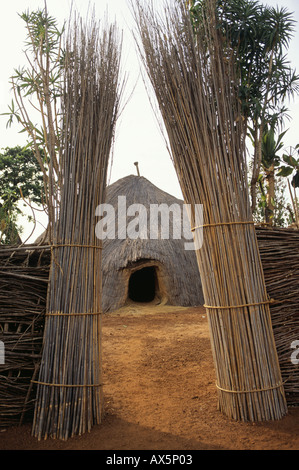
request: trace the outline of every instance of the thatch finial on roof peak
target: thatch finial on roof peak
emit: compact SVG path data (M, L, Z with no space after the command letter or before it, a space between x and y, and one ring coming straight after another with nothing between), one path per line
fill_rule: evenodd
M137 171L137 175L140 176L139 166L137 165L139 165L138 162L134 162L134 164L136 167Z

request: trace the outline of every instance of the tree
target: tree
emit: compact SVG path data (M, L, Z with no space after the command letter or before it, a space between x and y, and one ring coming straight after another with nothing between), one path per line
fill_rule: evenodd
M294 218L292 209L286 197L286 182L284 178L276 176L274 183L274 199L272 200L273 206L273 211L271 214L271 225L278 227L287 227L294 222ZM253 214L254 221L258 224L262 224L266 223L267 203L267 189L265 184L266 182L263 174L261 174L258 181L256 209Z
M14 97L9 108L9 112L4 114L9 116L8 125L12 125L15 119L22 128L21 132L26 132L29 138L29 145L35 156L42 172L43 178L45 204L48 208L50 226L54 218L54 208L59 199L59 188L61 184L58 161L62 158L60 144L61 123L62 118L59 105L61 94L62 69L64 61L64 54L62 46L64 27L59 30L57 20L48 14L46 3L45 7L36 11L23 13L19 16L24 20L27 32L27 37L25 54L29 65L15 70L11 80ZM35 124L35 119L39 120L39 124Z
M282 139L286 131L280 134L277 143L275 140L275 133L274 126L269 127L268 125L265 125L262 141L261 150L262 155L261 164L262 168L264 172L265 176L267 191L266 199L265 218L265 222L272 225L273 218L275 206L275 169L279 166L280 162L280 158L278 152L283 146Z
M269 125L265 125L261 147L262 158L261 159L261 172L259 176L258 181L262 194L262 198L264 209L264 222L272 226L274 220L275 202L275 189L277 188L276 181L276 172L281 163L281 159L278 152L282 149L283 145L282 140L287 131L280 133L276 141L275 138L276 122L274 121ZM250 128L253 143L254 145L254 130ZM266 183L264 187L264 182Z
M20 243L20 234L23 228L18 225L18 216L24 215L19 205L19 202L27 200L30 205L33 204L41 206L43 202L43 176L34 154L29 148L23 148L18 146L14 148L6 148L0 155L0 175L1 179L0 196L0 244L11 244ZM28 216L29 221L31 216Z
M265 6L254 0L215 0L219 28L225 41L234 52L238 81L235 85L237 86L241 105L242 118L253 129L251 134L254 144L254 153L252 161L251 192L252 211L256 205L256 189L262 162L262 148L265 131L274 119L282 124L287 115L287 109L284 104L286 100L299 92L299 77L291 67L285 54L293 34L295 22L291 13L284 8ZM201 18L205 10L206 0L189 0L189 4L192 22L196 34L201 24Z

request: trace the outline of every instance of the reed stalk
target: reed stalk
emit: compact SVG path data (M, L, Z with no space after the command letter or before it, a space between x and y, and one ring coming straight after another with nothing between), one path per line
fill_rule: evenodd
M288 412L272 328L269 303L250 206L245 153L245 130L239 107L233 51L229 49L217 26L214 0L207 0L201 31L195 39L185 1L181 1L166 3L162 13L157 13L150 2L144 6L138 0L133 8L137 28L136 39L142 60L153 90L165 130L165 136L183 194L185 202L192 205L202 204L204 212L204 227L196 228L192 220L195 239L203 230L204 242L197 256L208 317L213 355L216 372L219 409L230 418L243 421L262 421L281 418Z

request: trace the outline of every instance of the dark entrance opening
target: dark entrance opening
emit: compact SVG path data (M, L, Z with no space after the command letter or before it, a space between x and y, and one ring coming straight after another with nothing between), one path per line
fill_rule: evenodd
M156 272L155 267L146 267L134 272L131 276L129 282L129 298L136 302L142 302L146 303L154 300L156 293Z

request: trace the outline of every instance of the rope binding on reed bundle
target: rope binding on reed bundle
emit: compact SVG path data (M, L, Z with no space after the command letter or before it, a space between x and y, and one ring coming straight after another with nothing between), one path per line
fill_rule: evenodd
M45 317L51 317L55 316L62 317L67 316L71 317L78 316L98 315L102 315L102 312L93 312L73 313L55 312L49 312L45 314Z
M274 386L257 389L247 390L233 390L225 389L221 387L216 383L216 387L221 391L226 393L241 394L266 392L267 391L273 390L284 387L285 382L283 382L279 384Z
M102 250L102 246L94 245L86 245L69 243L67 244L54 244L49 247L52 249L53 249L65 247L69 247L84 248L97 249Z
M48 383L39 381L31 380L31 383L33 383L45 386L53 387L57 387L76 388L84 388L103 387L103 384L64 384Z
M248 307L253 307L262 305L266 305L274 303L275 301L274 299L270 299L270 300L252 303L245 304L241 305L231 306L212 306L204 305L205 308L214 310L219 310L224 309L222 310L233 309L238 309Z
M211 227L232 226L230 225L254 225L254 222L252 221L235 221L231 222L222 222L210 224L205 224L201 225L191 228L192 233L193 232L197 230L197 229Z

